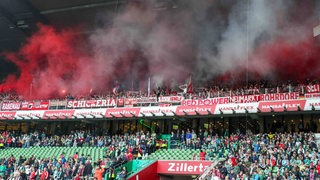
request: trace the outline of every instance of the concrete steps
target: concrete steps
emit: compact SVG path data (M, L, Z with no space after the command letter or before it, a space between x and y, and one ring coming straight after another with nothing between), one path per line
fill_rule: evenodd
M314 134L315 138L315 142L317 146L320 144L320 133L316 133Z

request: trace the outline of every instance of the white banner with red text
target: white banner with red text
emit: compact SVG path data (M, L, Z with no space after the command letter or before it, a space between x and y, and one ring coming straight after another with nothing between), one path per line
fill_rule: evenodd
M111 99L107 99L93 100L84 100L68 101L67 104L67 108L71 109L82 108L94 108L111 107L116 107L117 105L117 99L115 98Z

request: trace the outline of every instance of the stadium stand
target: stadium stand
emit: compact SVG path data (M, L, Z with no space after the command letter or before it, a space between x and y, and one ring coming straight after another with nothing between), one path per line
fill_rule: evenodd
M1 160L0 175L5 179L22 177L32 179L47 176L52 178L59 177L66 179L100 178L111 179L124 179L151 163L160 160L209 161L216 165L210 166L201 177L207 179L314 179L320 176L320 165L318 161L320 157L318 147L319 134L313 134L318 131L314 121L308 120L312 124L307 125L300 119L296 125L293 121L276 121L271 125L262 125L269 130L259 133L259 129L251 129L247 127L236 126L232 129L219 127L234 126L233 121L226 125L220 119L223 114L220 109L220 115L218 120L210 123L206 122L198 127L179 120L180 124L175 128L170 128L171 134L167 134L169 129L160 130L157 124L139 119L134 118L135 127L140 124L139 130L123 129L117 123L118 129L104 130L95 132L87 129L84 131L71 128L60 132L44 130L30 132L30 129L14 131L6 129L0 133ZM287 93L296 92L298 96L306 93L306 85L285 83L281 85L277 84L273 88L266 84L250 85L248 89L236 87L221 88L219 87L209 88L204 91L197 91L185 98L206 99L213 97L262 94L271 93ZM4 95L3 102L19 100L14 96ZM133 96L123 93L122 97L131 99L148 98L141 96ZM136 104L138 106L159 106L158 102ZM68 101L74 101L80 98L68 96ZM144 165L137 165L140 160L148 160ZM163 87L161 96L177 94L166 94ZM98 99L105 96L95 96L88 98ZM53 115L56 119L65 118L58 115ZM61 109L69 109L65 103ZM18 116L15 120L26 120ZM285 113L287 107L281 107ZM250 128L256 126L256 124L251 125L249 121ZM153 112L151 117L157 117ZM152 132L143 131L143 128ZM78 121L76 116L73 121ZM240 124L240 119L235 122ZM80 110L87 107L79 107ZM178 117L174 112L173 116ZM85 120L86 116L81 115ZM294 111L299 111L299 107ZM68 134L64 134L66 130Z

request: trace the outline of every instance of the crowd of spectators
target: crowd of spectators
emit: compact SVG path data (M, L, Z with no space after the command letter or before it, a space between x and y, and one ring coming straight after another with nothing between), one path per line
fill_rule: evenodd
M270 93L293 92L299 92L303 94L305 89L306 85L315 84L319 84L319 81L312 81L308 79L303 82L301 81L272 81L267 80L251 81L245 82L239 79L240 80L216 80L209 83L200 85L195 83L192 94L184 97L189 98L206 98L232 96L253 94ZM89 93L85 94L72 94L72 92L58 93L49 98L41 98L37 101L52 100L86 100L97 99L116 98L114 97L123 98L143 98L151 96L152 97L162 96L179 95L184 96L183 90L177 85L176 87L162 86L156 87L148 93L142 90L132 91L122 88L115 94L111 91L107 91L104 89L90 91ZM9 91L7 92L0 92L0 101L23 101L30 98L28 97L23 97L17 94L13 91Z
M34 146L44 146L48 147L61 146L67 147L84 146L91 146L104 148L104 155L94 162L89 154L79 154L77 153L67 158L63 152L58 159L50 157L41 159L34 155L30 157L21 156L17 158L13 156L7 157L1 157L0 162L0 177L3 179L57 179L88 179L93 177L99 180L107 173L110 175L110 179L114 178L125 179L127 173L124 167L118 174L114 174L114 169L135 158L140 158L155 151L157 142L156 141L155 134L140 132L130 134L126 133L122 135L112 135L114 136L105 135L99 136L89 132L90 131L74 131L66 135L48 135L43 132L35 132L27 134L21 134L6 131L1 133L0 140L0 146L3 148L13 148L15 147L26 148Z
M228 180L244 180L248 179L261 180L268 179L287 180L291 179L306 180L314 180L320 178L320 150L316 144L313 132L307 133L304 132L284 133L252 134L250 130L243 134L239 132L229 135L219 136L211 133L199 131L198 133L192 130L187 130L185 134L184 131L176 133L172 133L172 138L177 140L183 145L177 148L190 148L201 149L200 153L192 157L197 160L222 159L226 160L221 162L211 170L206 179L213 180L225 179Z
M193 156L193 160L201 160L224 159L208 173L207 179L225 179L229 180L256 179L305 179L314 180L320 177L320 152L313 133L300 132L284 133L253 134L249 130L243 133L238 131L229 135L228 132L218 136L215 132L206 130L188 130L182 131L172 132L171 137L172 141L178 141L180 145L175 147L182 149L192 148L201 150L199 154ZM42 132L35 132L27 134L18 134L14 132L2 132L0 139L3 148L9 148L16 147L27 148L31 146L65 146L69 147L76 146L91 146L100 147L105 149L104 155L95 162L91 159L90 155L77 153L69 157L62 153L58 159L50 157L41 159L34 155L30 157L21 156L17 158L13 156L0 158L0 176L4 179L33 179L37 178L44 179L80 179L92 177L100 179L108 172L109 178L124 178L128 173L124 167L117 175L114 170L119 164L123 164L135 158L142 158L153 152L158 148L166 148L164 141L156 139L156 135L148 132L139 132L131 134L127 133L120 135L95 135L89 131L74 131L67 135L48 135Z

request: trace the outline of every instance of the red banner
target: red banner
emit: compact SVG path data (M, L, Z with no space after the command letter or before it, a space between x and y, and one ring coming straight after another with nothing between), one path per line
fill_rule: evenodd
M320 91L320 84L316 84L314 85L310 85L306 86L306 93L319 93Z
M124 98L120 98L119 100L118 98L117 107L124 107L125 99Z
M106 114L105 116L108 117L129 117L138 116L140 112L140 108L114 108L116 109L109 108L111 109L107 109Z
M21 106L21 103L19 102L3 102L1 108L2 111L15 110L19 110Z
M270 112L272 111L271 108L276 112L284 112L286 108L287 111L297 111L299 106L301 110L305 110L304 109L306 102L306 100L292 100L290 101L263 101L259 102L259 106L258 106L261 112Z
M190 100L192 99L184 100L182 102L182 106L209 106L217 104L224 104L229 103L229 97L218 97L220 98L215 98L199 100Z
M117 105L117 100L115 99L110 99L104 100L106 99L102 99L100 100L92 100L74 101L68 101L67 106L67 108L87 108L104 107L113 107Z
M128 99L130 98L126 99L125 100L125 106L129 107L134 105L137 104L137 99L132 98Z
M15 111L3 112L0 111L0 119L3 120L9 119L13 119L16 113Z
M176 110L176 114L179 115L197 115L197 113L200 114L205 115L211 113L213 114L215 110L216 106L217 105L214 105L210 106L178 106Z
M260 95L241 95L239 96L231 96L230 98L230 102L233 103L249 103L256 102L260 101Z
M49 102L22 102L21 104L21 108L19 109L24 110L48 110L49 108Z
M172 174L191 175L198 175L203 173L207 167L208 167L213 163L210 161L175 161L171 160L169 161L158 161L157 173L160 174Z
M74 114L75 110L47 110L49 111L45 111L43 117L43 119L49 118L54 119L58 119L71 118Z

